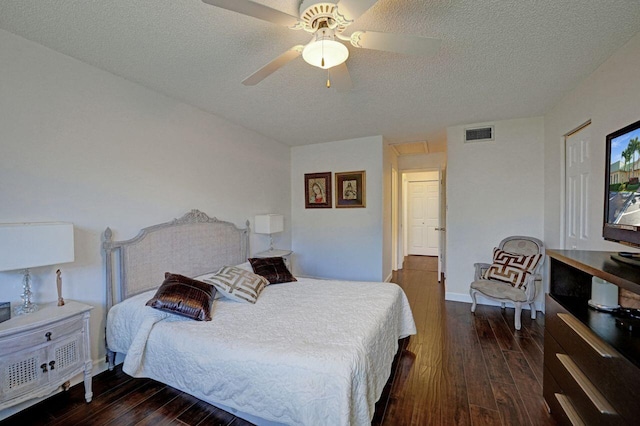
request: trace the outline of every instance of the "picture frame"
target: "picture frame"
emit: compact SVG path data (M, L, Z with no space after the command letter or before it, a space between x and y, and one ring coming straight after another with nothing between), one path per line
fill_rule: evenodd
M335 182L336 208L366 208L366 171L353 171L351 172L347 172L335 173Z
M331 172L325 172L321 173L310 173L304 175L305 195L305 208L332 208L332 187Z

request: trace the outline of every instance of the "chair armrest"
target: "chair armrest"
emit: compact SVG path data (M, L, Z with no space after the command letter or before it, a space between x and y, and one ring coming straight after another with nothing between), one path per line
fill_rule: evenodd
M531 274L527 277L526 284L526 288L525 292L528 301L532 301L535 299L537 291L537 282L542 280L542 276L539 274Z
M485 263L474 263L475 271L474 280L476 281L482 279L482 276L487 269L491 266L491 264Z

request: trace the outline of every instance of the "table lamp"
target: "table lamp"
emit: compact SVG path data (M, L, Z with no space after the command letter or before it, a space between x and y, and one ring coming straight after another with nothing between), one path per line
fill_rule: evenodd
M254 232L258 234L268 234L270 237L270 246L269 250L272 251L273 249L273 241L272 234L282 232L284 229L283 222L284 220L283 215L277 214L268 214L264 215L255 215L255 228Z
M49 223L34 223L0 224L0 271L6 271L23 270L23 303L14 311L18 315L31 313L37 311L38 307L31 300L31 282L29 268L74 262L74 239L73 224L69 223L51 222Z

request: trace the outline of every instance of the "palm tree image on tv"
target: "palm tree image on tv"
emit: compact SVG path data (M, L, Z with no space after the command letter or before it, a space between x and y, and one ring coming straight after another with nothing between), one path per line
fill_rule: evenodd
M611 160L609 182L609 208L607 214L607 222L612 224L640 226L640 185L639 181L640 175L640 128L615 138L611 142Z

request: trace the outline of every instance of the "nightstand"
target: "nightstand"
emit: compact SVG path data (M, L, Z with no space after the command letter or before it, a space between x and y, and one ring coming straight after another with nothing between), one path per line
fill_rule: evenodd
M254 256L256 258L280 257L282 257L285 264L290 271L292 270L291 261L290 256L291 258L292 251L290 250L273 249L265 251L259 253L255 253Z
M16 316L0 324L0 410L20 403L30 399L49 395L61 386L66 390L69 386L69 381L78 374L84 373L85 398L88 403L92 398L91 382L92 378L92 364L89 333L89 319L92 306L73 301L66 301L65 305L59 307L56 302L42 305L38 311L30 314Z

